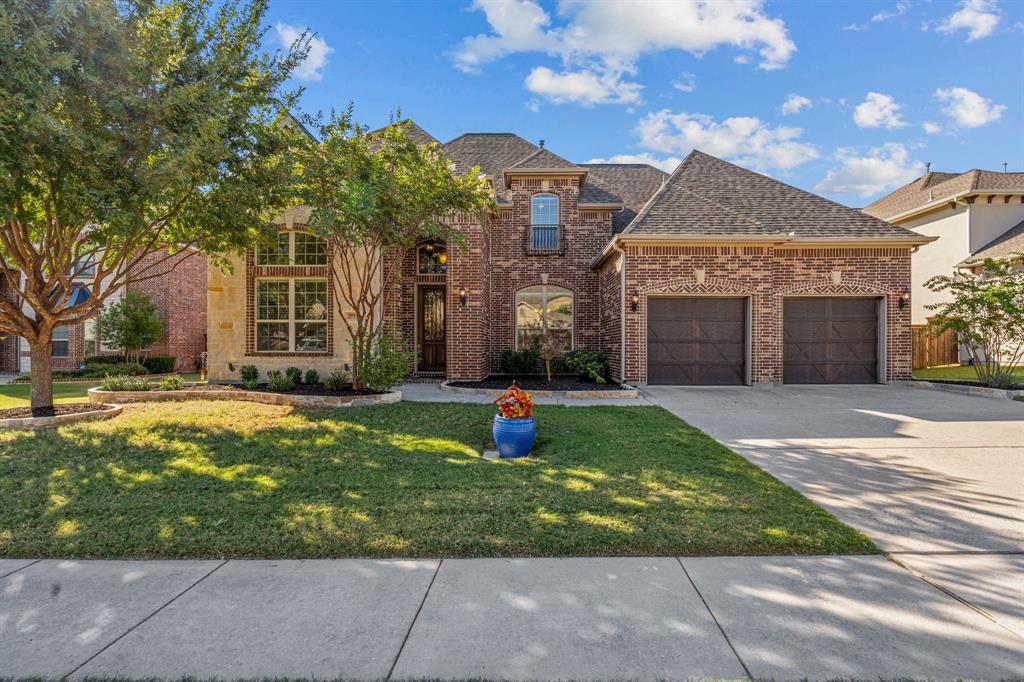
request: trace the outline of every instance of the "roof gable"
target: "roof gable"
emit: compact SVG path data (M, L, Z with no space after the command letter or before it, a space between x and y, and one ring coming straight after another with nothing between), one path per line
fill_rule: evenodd
M967 258L961 261L960 265L978 264L989 258L1005 258L1017 254L1024 253L1024 220L994 239Z
M878 199L862 209L865 213L882 219L886 219L924 206L932 202L946 199L963 192L1024 192L1024 173L1016 172L999 172L975 169L960 173L930 172Z
M626 232L632 234L721 236L759 236L784 235L799 238L882 238L919 237L915 233L872 217L862 212L695 150L680 164L662 187L627 228Z

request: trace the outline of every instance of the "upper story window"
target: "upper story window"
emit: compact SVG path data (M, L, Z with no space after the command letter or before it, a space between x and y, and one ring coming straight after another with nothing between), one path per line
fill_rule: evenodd
M69 271L68 276L73 278L84 277L95 277L96 258L94 254L90 254L79 258Z
M418 274L424 275L437 274L442 274L446 273L447 255L445 247L432 243L427 243L420 246L418 252Z
M536 194L531 197L531 204L530 249L537 251L557 251L560 245L559 234L559 196L552 194Z
M325 240L315 235L303 232L289 231L291 232L279 232L276 237L261 241L256 246L256 265L283 265L314 266L327 264L327 252Z
M51 357L67 357L69 353L69 335L67 326L54 327L51 338Z

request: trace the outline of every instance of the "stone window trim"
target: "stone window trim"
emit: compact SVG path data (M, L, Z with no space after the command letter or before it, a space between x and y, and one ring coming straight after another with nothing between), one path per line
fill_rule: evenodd
M521 293L529 289L540 287L545 288L544 299L545 310L547 303L547 289L552 288L567 291L572 295L572 318L570 342L566 352L576 350L577 342L578 293L573 288L562 282L549 279L547 282L537 281L525 284L515 290L512 299L512 336L513 350L523 350L519 343L517 318L518 312L518 298Z
M249 249L246 254L246 342L245 357L267 357L324 358L334 356L334 331L335 311L332 275L328 266L302 266L292 265L276 266L256 265L255 249ZM327 347L325 351L257 351L256 346L256 312L257 280L310 280L323 279L327 281ZM328 246L327 263L331 262L332 255Z

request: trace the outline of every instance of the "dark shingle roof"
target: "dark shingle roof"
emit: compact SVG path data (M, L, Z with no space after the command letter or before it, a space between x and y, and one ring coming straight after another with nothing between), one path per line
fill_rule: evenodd
M513 164L510 168L519 169L556 169L581 170L580 166L574 164L542 147L538 147L535 151Z
M887 219L899 214L954 195L964 191L989 192L1024 192L1024 173L1017 172L1007 173L975 169L962 173L950 173L930 172L870 204L862 209L865 213L881 219Z
M537 151L539 147L512 133L466 133L444 144L442 148L446 157L455 163L457 172L466 172L475 166L479 166L484 174L493 178L500 176L502 172Z
M624 208L613 216L614 233L621 232L633 219L669 176L663 171L648 164L606 164L581 164L589 172L580 196L580 204L593 203L614 203L605 196L609 195L624 204Z
M959 265L967 265L980 263L989 258L1004 258L1017 254L1024 253L1024 221L1022 221L991 241L973 254L962 261Z
M738 235L763 236L792 234L798 238L864 238L921 237L909 230L890 224L861 212L695 150L684 159L665 184L626 229L627 233L642 234L720 236Z

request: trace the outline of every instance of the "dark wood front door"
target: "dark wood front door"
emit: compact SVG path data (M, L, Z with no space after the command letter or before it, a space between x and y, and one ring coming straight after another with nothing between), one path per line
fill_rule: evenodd
M657 298L647 300L647 350L648 384L701 385L741 385L746 382L745 367L746 300L742 298Z
M417 369L421 372L444 372L446 367L446 288L422 286L419 291L418 350L418 360Z
M878 374L878 298L786 298L783 303L783 327L784 335L783 382L794 384L823 383L876 383Z

